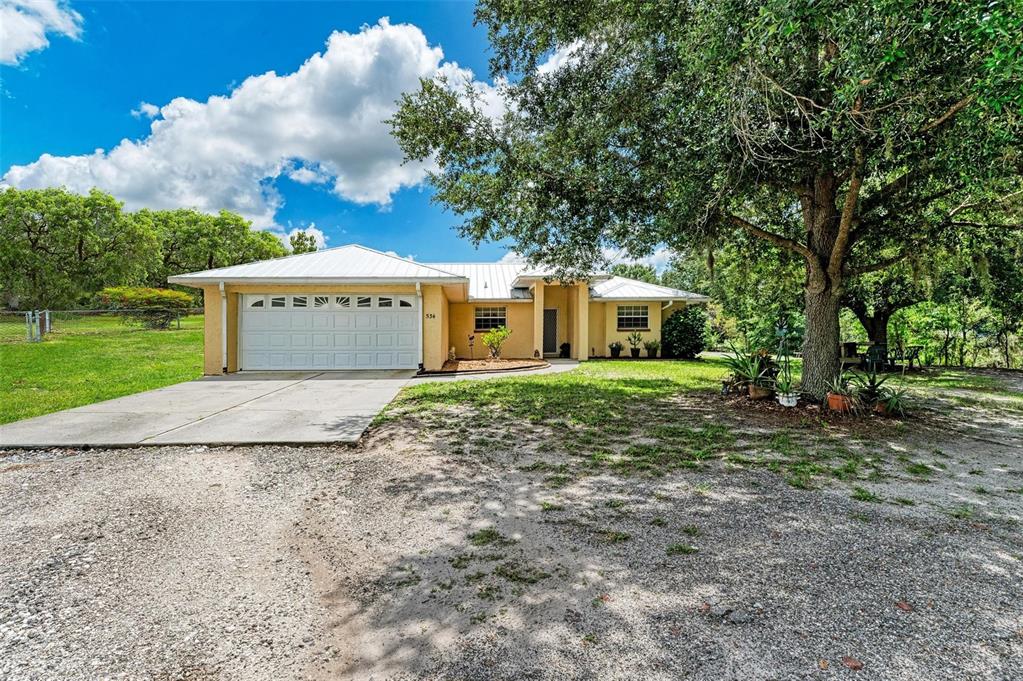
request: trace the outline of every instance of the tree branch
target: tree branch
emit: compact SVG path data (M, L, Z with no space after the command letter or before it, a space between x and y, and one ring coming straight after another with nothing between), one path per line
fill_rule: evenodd
M814 254L805 245L794 240L772 232L764 230L737 216L733 215L729 215L725 217L730 223L743 229L753 235L776 245L782 248L799 254L811 262L816 262Z
M913 249L913 245L905 249L896 255L870 264L859 267L846 267L843 274L848 277L856 276L885 269L907 258Z
M925 125L920 129L920 133L924 133L929 132L942 126L955 116L959 112L970 104L975 100L976 95L971 94L957 102L948 109L944 114Z
M856 205L863 180L862 171L865 164L865 157L862 145L858 145L855 150L855 161L851 169L850 180L840 220L838 233L829 258L828 273L832 281L837 281L842 273L842 268L848 245Z

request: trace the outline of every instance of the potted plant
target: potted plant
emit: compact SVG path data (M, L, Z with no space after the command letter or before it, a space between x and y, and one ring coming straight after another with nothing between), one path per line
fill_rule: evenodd
M879 399L876 403L874 408L877 413L884 416L891 415L897 415L904 416L906 412L906 407L908 391L905 387L897 389L887 387L883 389Z
M774 381L774 386L777 393L777 401L784 407L793 407L797 406L799 398L799 393L795 389L795 382L792 376L791 370L788 366L784 366Z
M661 345L659 341L655 339L642 343L645 349L649 358L656 358Z
M732 384L741 388L745 387L751 399L757 400L769 398L773 392L770 387L772 380L770 370L770 363L765 361L765 356L759 353L751 353L747 350L740 350L731 345L732 354L725 359L726 364L732 371L733 377Z
M854 404L855 391L850 384L849 380L844 374L840 374L833 380L827 395L827 404L829 409L840 413L844 413L852 411Z
M875 367L871 367L867 372L860 373L853 371L850 372L850 382L856 389L856 396L861 403L874 409L880 402L887 392L884 383L888 380L888 376L879 378Z
M619 341L614 341L608 345L612 358L619 358L624 347L624 345Z
M642 336L638 331L630 334L627 339L631 347L630 352L632 358L638 358L640 355L640 349L639 347L642 342Z

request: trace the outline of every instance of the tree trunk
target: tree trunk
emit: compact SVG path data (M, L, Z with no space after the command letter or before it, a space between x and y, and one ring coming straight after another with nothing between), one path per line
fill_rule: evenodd
M869 341L873 344L880 344L887 345L888 341L888 326L890 314L886 312L876 312L872 315L861 315L857 313L857 317L867 333Z
M840 368L840 340L839 317L840 305L838 296L830 289L820 292L814 292L808 287L804 294L806 323L803 351L802 391L817 397L823 397L828 391L832 380L838 375Z

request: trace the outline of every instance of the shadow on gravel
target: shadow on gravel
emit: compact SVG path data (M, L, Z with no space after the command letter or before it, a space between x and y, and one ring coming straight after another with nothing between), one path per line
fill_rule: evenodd
M319 526L317 532L366 534L364 565L356 568L352 551L319 558L335 572L320 572L334 622L332 637L342 656L318 670L320 678L369 678L414 677L527 679L650 678L784 678L818 674L822 660L834 669L846 655L861 661L874 679L958 678L1006 670L1023 649L1016 627L1023 611L1014 597L1023 576L1018 559L996 560L998 555L1023 549L1021 542L974 529L967 522L890 505L858 502L830 492L796 490L768 471L684 470L660 477L591 475L551 488L549 472L522 466L516 447L492 454L487 461L444 455L444 447L421 443L417 452L397 455L418 465L408 472L386 453L399 451L378 439L365 453L390 476L358 479L366 514L352 527Z

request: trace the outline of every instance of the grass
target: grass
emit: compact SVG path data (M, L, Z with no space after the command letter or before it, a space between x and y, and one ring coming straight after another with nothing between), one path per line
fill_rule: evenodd
M691 545L682 543L670 544L666 549L666 553L670 556L683 555L689 555L698 552L697 548Z
M182 328L159 331L130 329L113 318L90 318L75 324L69 331L53 333L42 343L0 342L0 423L6 423L169 385L199 377L202 373L203 321L201 315L182 319Z

